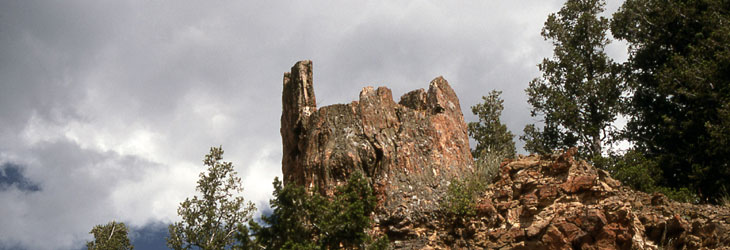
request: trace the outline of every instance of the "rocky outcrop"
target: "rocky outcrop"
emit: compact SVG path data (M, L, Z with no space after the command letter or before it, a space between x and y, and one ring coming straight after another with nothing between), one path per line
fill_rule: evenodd
M331 193L335 187L346 181L351 173L360 172L369 178L377 194L379 205L376 219L391 234L410 234L405 228L428 222L428 214L438 210L438 201L451 179L472 171L473 160L470 151L467 129L456 94L445 79L438 77L431 81L428 90L419 89L405 94L397 104L393 99L391 91L384 87L375 88L367 87L360 92L359 99L348 104L338 104L317 108L313 89L312 62L302 61L295 64L289 73L285 73L282 103L281 132L283 144L282 170L285 184L294 183L325 193Z
M503 162L498 180L486 189L476 207L478 215L472 218L463 218L464 222L457 228L442 218L437 220L436 225L424 233L437 235L418 248L448 249L452 248L483 249L730 249L730 209L726 207L680 203L671 201L659 193L651 195L631 190L610 177L607 172L596 168L586 162L574 159L575 149L559 155L545 156L529 156Z
M359 101L317 108L313 89L312 62L302 60L284 75L283 104L281 131L284 149L282 168L285 184L297 184L329 195L354 172L365 173L375 190L379 204L374 215L375 223L372 233L388 235L395 249L730 249L730 208L705 205L693 205L671 201L661 194L646 194L623 187L606 172L574 158L574 149L555 155L541 156L533 155L505 161L501 164L497 181L488 187L475 205L476 217L450 218L441 211L439 204L450 181L473 173L473 164L466 128L458 99L446 80L440 77L431 82L428 90L419 89L405 94L396 104L389 89L366 87L360 92Z

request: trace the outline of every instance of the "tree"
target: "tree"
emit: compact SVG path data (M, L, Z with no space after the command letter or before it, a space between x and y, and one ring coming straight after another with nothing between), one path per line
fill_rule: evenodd
M513 140L514 136L500 120L501 113L504 110L503 101L500 97L501 91L492 90L489 95L482 97L483 102L471 107L473 114L479 118L479 122L470 122L468 125L468 134L478 143L472 153L475 158L490 152L496 152L503 157L512 157L516 154L514 141Z
M722 192L730 189L727 181L730 177L730 134L727 129L730 119L730 50L730 1L724 0L665 1L653 0L627 0L613 17L611 28L615 37L628 42L630 55L626 68L627 78L632 94L628 107L629 121L624 135L635 144L634 148L661 166L664 181L660 185L676 188L691 188L705 201L716 202Z
M236 235L246 228L246 222L250 220L255 209L254 205L250 202L246 203L243 198L235 195L243 191L243 186L231 162L222 162L223 147L212 147L209 154L205 156L204 165L208 166L207 172L201 172L196 190L201 193L202 197L195 196L191 199L187 198L178 209L178 215L182 216L182 221L169 225L169 236L166 244L172 249L190 249L194 247L207 250L230 248L242 244L236 241Z
M273 182L274 188L273 194L275 198L270 200L270 205L273 212L269 215L262 214L261 221L265 224L261 225L253 221L249 222L252 233L255 237L254 245L260 249L293 249L300 248L311 249L316 247L314 235L318 234L313 224L314 218L320 213L325 202L322 196L317 193L309 195L304 187L293 185L284 186L277 176ZM309 247L303 247L305 245Z
M250 227L255 237L254 248L274 249L387 249L387 238L381 238L375 242L365 231L371 224L370 214L375 209L376 201L367 179L358 173L351 176L346 184L337 188L333 197L326 197L313 190L310 194L302 187L295 184L284 186L277 178L274 182L274 198L269 202L273 210L270 215L262 215L263 226L251 220Z
M528 102L532 105L531 116L543 116L544 129L540 130L533 125L528 125L525 129L525 135L520 138L526 141L528 151L542 153L552 150L578 146L581 152L587 152L591 156L600 156L603 149L602 144L609 142L615 129L612 125L620 111L623 88L619 78L620 68L605 54L604 49L609 42L606 33L609 27L608 19L599 16L605 4L603 0L568 0L559 12L549 15L541 34L547 40L552 40L554 47L554 56L543 60L538 66L542 72L542 76L531 81L526 91L529 97Z
M94 240L87 242L87 249L92 250L130 250L134 249L128 237L128 227L123 223L119 223L112 221L105 225L97 225L89 232L94 236Z

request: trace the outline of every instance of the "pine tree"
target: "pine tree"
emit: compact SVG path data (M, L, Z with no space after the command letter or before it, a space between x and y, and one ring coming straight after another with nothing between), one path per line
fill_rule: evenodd
M543 116L544 129L540 130L533 125L528 125L525 129L525 134L520 138L526 141L528 151L542 153L575 146L579 146L580 152L587 152L589 156L600 156L604 144L611 141L614 129L612 125L620 111L623 88L619 80L620 68L605 54L604 49L609 42L606 33L609 27L608 19L599 16L605 4L603 0L568 0L559 12L549 15L541 34L547 40L551 40L554 46L554 56L543 60L538 66L542 72L542 76L531 81L526 91L529 97L528 102L532 105L531 116Z
M182 217L182 221L169 225L169 236L166 243L170 248L178 250L195 248L204 250L227 249L242 243L236 241L236 235L245 229L245 225L251 218L255 208L251 202L245 203L244 198L236 195L243 191L243 186L231 162L222 162L223 149L213 147L205 158L204 163L208 167L207 171L201 173L196 190L201 193L202 197L195 196L191 199L187 199L181 203L177 213Z
M302 187L295 184L284 186L277 178L274 182L274 198L270 202L273 212L269 215L262 215L262 225L252 221L249 226L255 238L251 245L256 249L387 249L388 245L387 237L374 240L364 231L373 223L370 215L375 209L376 201L367 179L359 173L354 173L345 185L337 187L333 197L326 197L316 192L309 193Z
M468 125L468 134L478 143L472 153L475 158L477 158L488 153L495 153L505 157L513 158L516 153L515 145L513 140L514 136L508 129L506 125L501 122L500 117L503 110L504 110L503 101L500 97L501 91L492 90L489 95L482 97L483 102L471 107L473 114L479 118L479 122L470 122Z

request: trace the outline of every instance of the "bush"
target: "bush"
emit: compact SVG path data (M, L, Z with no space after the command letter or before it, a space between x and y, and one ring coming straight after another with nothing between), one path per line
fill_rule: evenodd
M662 185L663 179L662 171L657 162L644 156L641 152L631 150L621 155L612 154L607 157L598 156L593 159L594 165L609 172L613 178L619 180L623 185L631 187L633 189L647 193L659 192L676 201L683 202L698 203L698 198L694 192L687 188L673 188Z
M474 206L476 201L474 193L480 189L479 185L474 185L469 181L454 180L449 185L445 199L442 206L448 216L458 218L476 215L476 211Z
M494 152L487 151L483 152L475 158L475 176L477 181L489 184L493 183L499 173L499 169L500 165L504 159L510 157L514 157L508 152Z
M500 152L492 152L485 150L475 160L475 172L470 175L466 176L461 179L456 179L452 180L448 187L446 195L441 204L441 208L452 223L459 221L461 218L475 216L476 214L475 206L477 201L488 186L493 183L499 172L499 167L502 161L508 153Z

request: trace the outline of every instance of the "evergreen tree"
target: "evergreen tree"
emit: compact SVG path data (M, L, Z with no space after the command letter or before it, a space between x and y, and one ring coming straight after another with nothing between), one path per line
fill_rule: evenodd
M374 209L376 204L375 198L368 182L360 173L354 173L346 184L337 188L333 197L324 197L317 192L309 193L303 187L295 185L288 185L284 187L277 177L274 182L274 198L269 202L273 210L270 215L262 215L262 225L252 221L249 226L255 238L252 244L255 248L272 249L387 249L387 239L382 238L374 242L366 232L372 222L369 216Z
M181 203L177 213L182 217L182 221L169 225L169 236L166 244L173 249L190 249L194 248L206 250L224 249L233 247L246 242L236 242L236 235L245 229L245 223L250 219L256 207L250 202L246 203L242 197L236 195L243 191L243 186L231 162L222 162L223 149L213 147L205 158L203 163L208 167L207 171L201 173L196 190L201 193L202 197L195 196L191 199L187 199Z
M251 220L250 224L250 228L254 237L254 243L255 249L315 249L317 246L314 236L319 234L318 228L313 225L314 219L322 212L326 200L317 193L309 195L303 186L289 185L284 187L282 182L276 177L273 183L274 187L273 194L275 198L270 200L270 204L272 211L271 215L262 214L261 219L263 225Z
M471 107L473 114L479 118L479 122L470 122L468 125L468 133L477 143L476 148L472 151L472 155L477 158L488 153L494 152L504 157L512 158L516 154L514 140L513 142L514 135L508 130L507 126L500 121L501 112L504 110L503 101L500 97L501 91L492 90L489 95L482 97L483 102Z
M134 249L128 237L128 229L125 224L112 221L105 225L96 225L90 232L94 237L94 241L87 242L87 250L130 250Z
M542 72L542 76L531 81L526 91L529 97L528 102L532 105L531 116L543 116L544 127L541 131L533 125L528 125L525 129L525 135L520 138L527 142L526 150L533 152L544 153L557 149L579 146L581 152L586 152L591 156L600 156L603 144L611 141L614 129L612 125L619 113L623 88L619 80L620 68L605 54L604 49L609 42L606 33L609 27L608 19L599 16L605 4L603 0L568 0L559 12L549 15L541 34L547 40L551 40L554 46L554 56L543 60L538 66Z
M689 188L695 190L704 201L716 201L720 194L730 190L730 165L730 132L728 128L730 119L730 0L716 0L668 1L660 0L627 0L613 17L611 28L614 36L629 42L630 59L626 65L627 77L632 94L628 110L631 118L627 125L626 137L635 144L635 149L660 165L664 177L661 185L677 188Z

